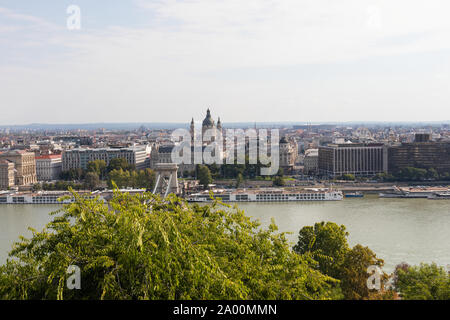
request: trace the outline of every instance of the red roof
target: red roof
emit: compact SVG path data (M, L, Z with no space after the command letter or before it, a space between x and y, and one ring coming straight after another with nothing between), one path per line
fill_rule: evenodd
M51 155L44 155L35 157L35 159L55 159L60 158L63 156L60 154L55 154Z

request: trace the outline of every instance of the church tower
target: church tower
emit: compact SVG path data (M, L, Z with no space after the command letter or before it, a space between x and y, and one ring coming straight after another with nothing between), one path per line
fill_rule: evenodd
M217 124L217 129L221 134L222 128L222 126L221 121L219 116Z
M202 123L202 137L206 136L205 135L205 132L210 129L216 129L215 123L211 116L210 110L208 107L206 116ZM211 141L214 141L216 136L215 131L211 138Z
M190 130L191 140L192 145L193 145L195 138L195 130L194 119L192 118L190 126Z

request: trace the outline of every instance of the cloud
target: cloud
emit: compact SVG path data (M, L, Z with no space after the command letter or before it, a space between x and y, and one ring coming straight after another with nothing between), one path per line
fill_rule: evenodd
M25 14L17 13L14 11L7 8L1 7L0 8L0 16L2 16L5 18L15 21L23 22L27 22L33 24L34 26L38 25L43 27L54 28L55 26L44 19L30 15Z

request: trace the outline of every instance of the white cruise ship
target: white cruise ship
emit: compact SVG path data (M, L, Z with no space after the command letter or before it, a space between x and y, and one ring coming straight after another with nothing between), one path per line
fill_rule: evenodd
M238 190L214 190L212 191L215 198L219 198L224 202L280 202L303 201L336 201L344 199L341 191L334 190L320 189L294 190L296 191L270 188L271 189L245 190L246 189ZM210 202L212 200L208 191L192 194L186 197L188 202Z
M74 202L74 198L70 197L61 201L60 202L60 198L64 196L71 196L70 192L58 191L41 191L37 192L30 193L22 192L4 192L0 193L0 204L66 204ZM85 193L80 193L81 195L92 199L96 198L98 194L87 192L83 192Z

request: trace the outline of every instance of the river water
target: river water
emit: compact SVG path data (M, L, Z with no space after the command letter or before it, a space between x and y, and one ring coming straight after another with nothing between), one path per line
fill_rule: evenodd
M374 195L367 195L363 198L348 198L341 201L294 202L290 203L239 203L239 207L245 210L247 215L260 220L263 226L267 226L273 217L280 231L293 232L288 237L292 244L296 243L298 231L303 227L322 221L330 221L345 225L349 233L349 241L351 245L361 244L370 248L381 258L385 260L385 272L391 272L397 263L404 262L415 264L425 262L429 263L434 262L444 266L450 264L450 200L409 199L381 199ZM0 264L4 263L14 241L18 240L19 235L30 236L31 232L27 230L28 225L40 231L51 218L48 213L57 210L60 206L50 205L0 205Z

